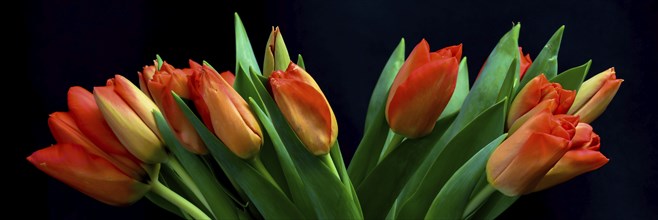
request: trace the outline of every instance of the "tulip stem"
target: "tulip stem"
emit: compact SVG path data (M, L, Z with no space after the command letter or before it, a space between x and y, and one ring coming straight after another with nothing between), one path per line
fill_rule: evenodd
M328 166L332 173L336 175L336 176L340 181L340 177L335 165L331 157L330 153L320 156L324 163Z
M405 137L394 132L390 132L389 135L380 155L378 163L382 161L383 159L395 149L396 149L399 144L403 141Z
M209 209L211 208L203 194L197 185L192 179L192 178L189 174L183 167L180 162L175 156L171 155L170 154L169 158L166 163L179 177L183 184L190 189L193 193L203 204L205 206Z
M255 157L247 161L260 173L261 173L266 180L270 182L276 187L280 190L282 190L273 178L269 172L265 167L261 160L259 155L256 155Z
M467 205L465 210L462 216L462 219L464 219L470 215L480 207L483 203L487 201L490 196L495 192L496 192L496 189L491 186L490 184L486 184L484 188L477 193L469 202Z
M164 185L160 181L156 180L152 182L152 191L178 207L188 214L194 219L212 219L208 216L201 210L196 206L181 196Z

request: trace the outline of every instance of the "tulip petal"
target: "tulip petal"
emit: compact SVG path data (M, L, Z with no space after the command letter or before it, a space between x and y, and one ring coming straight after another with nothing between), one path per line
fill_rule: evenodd
M539 191L567 181L585 173L598 169L607 163L610 160L600 152L586 149L580 149L576 150L572 150L567 152L558 162L542 179L533 191Z
M420 43L416 45L400 68L390 88L389 93L390 94L395 94L399 86L404 82L405 82L411 73L413 71L426 64L430 62L430 47L428 43L425 39L422 39ZM387 103L390 103L393 97L390 95L388 97Z
M117 94L132 108L134 112L138 114L142 121L161 139L154 116L153 115L153 111L159 111L159 110L156 104L138 88L131 82L126 78L122 76L117 74L114 79L114 89Z
M584 105L576 112L573 114L581 117L581 121L586 123L590 123L600 116L605 110L616 94L620 86L623 81L622 79L615 79L617 80L606 81L597 93Z
M543 85L547 83L548 81L545 76L542 74L528 82L517 94L510 106L510 109L508 114L507 123L508 128L512 126L515 121L533 108L541 102L542 97L542 93L541 89Z
M74 144L58 144L36 151L26 159L40 170L91 197L106 204L116 206L126 206L132 204L144 196L150 186L129 177L121 172L108 161L102 158L87 153L82 146Z

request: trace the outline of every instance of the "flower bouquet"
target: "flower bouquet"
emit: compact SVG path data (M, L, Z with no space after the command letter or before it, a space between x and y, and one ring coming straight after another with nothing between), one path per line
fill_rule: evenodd
M469 66L461 44L432 49L425 39L415 44L409 55L405 55L406 44L404 38L393 50L377 81L368 106L363 136L350 162L344 161L337 138L338 123L327 98L306 68L302 56L291 57L278 27L273 29L266 44L263 62L258 63L242 21L235 13L236 64L233 70L211 66L210 62L189 60L186 68L176 68L160 56L140 70L136 84L118 74L91 90L78 86L69 87L68 110L50 114L48 125L57 144L36 151L26 159L38 169L98 201L115 206L128 206L144 198L184 219L494 219L523 195L546 189L603 166L609 161L600 151L601 139L589 124L603 113L621 85L614 68L602 70L587 79L591 61L558 73L557 57L564 27L557 29L534 60L517 45L521 24L516 24L502 36L479 71L473 85L469 85Z

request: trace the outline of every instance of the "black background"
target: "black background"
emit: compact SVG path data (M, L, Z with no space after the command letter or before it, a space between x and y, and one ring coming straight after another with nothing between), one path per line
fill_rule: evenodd
M5 193L4 201L23 211L5 212L38 219L149 219L174 217L144 199L129 207L112 207L93 200L40 172L25 160L31 152L54 143L47 126L48 113L66 110L66 92L70 86L79 85L89 89L102 84L114 74L121 74L136 82L136 72L151 62L157 53L176 67L187 67L187 59L208 60L216 69L233 70L235 63L233 12L240 13L260 64L271 26L280 26L290 54L303 54L307 67L327 96L338 119L339 141L348 162L362 135L364 119L370 94L389 55L403 36L407 43L407 54L423 37L429 41L432 50L461 43L471 71L471 81L498 40L516 22L521 22L520 44L534 59L553 32L562 25L566 26L559 56L559 71L593 60L589 76L611 67L616 67L618 77L626 79L607 111L592 124L602 139L601 151L611 160L604 167L547 190L521 197L501 218L566 219L658 219L658 166L656 97L658 49L658 5L656 1L539 1L535 2L481 1L308 1L282 0L278 1L180 1L176 3L149 1L28 1L6 11L22 10L22 16L11 17L9 22L19 27L6 35L18 37L13 41L5 42L6 46L20 48L15 52L5 52L14 58L5 76L9 77L6 108L10 113L4 124L12 131L5 148L11 153L8 168L12 175Z

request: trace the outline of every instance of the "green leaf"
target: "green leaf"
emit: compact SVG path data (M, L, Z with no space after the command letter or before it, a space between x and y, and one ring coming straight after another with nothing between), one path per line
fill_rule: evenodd
M539 54L529 67L519 85L516 92L517 92L527 84L530 80L539 75L543 73L548 79L550 79L557 75L558 67L558 54L559 50L564 29L564 25L562 25L552 36Z
M591 59L589 61L582 65L569 69L554 77L549 81L561 84L564 89L569 90L578 90L585 79L586 75L587 75L591 65Z
M330 155L339 173L340 178L345 188L349 189L350 193L355 204L354 204L358 209L360 215L363 216L361 206L357 194L355 187L352 183L347 171L338 142L337 140L334 146L330 149Z
M200 193L202 192L203 205L212 211L211 215L218 219L236 219L238 216L233 200L229 197L225 188L220 184L202 158L197 155L190 152L182 146L173 133L161 112L153 112L159 130L168 148L176 159L180 161L180 164L191 178ZM166 163L172 163L172 161Z
M154 191L150 191L145 194L146 198L154 204L165 210L166 210L184 219L191 219L191 217L185 215L180 208L163 198L159 195L158 194L153 192Z
M514 87L514 83L515 85L517 80L515 76L518 75L519 71L519 65L516 59L510 64L510 65L509 69L497 98L498 101L502 100L506 98L509 100Z
M488 144L472 157L454 173L442 188L432 203L424 219L458 219L462 218L463 213L469 202L469 198L472 191L480 178L481 174L485 172L485 167L489 157L493 151L505 138L507 134L503 134Z
M512 205L519 197L510 197L503 194L497 191L491 195L488 199L475 213L466 219L495 219Z
M483 147L502 134L505 123L505 118L506 98L488 109L467 125L448 143L436 159L432 161L432 164L416 188L408 199L404 199L398 213L398 218L409 219L422 219L429 208L432 202L443 186L458 168L460 167L470 158Z
M259 79L259 75L256 75L254 69L249 69L252 71L247 72L244 66L240 65L237 70L236 76L233 87L241 96L242 98L246 100L250 97L254 98L261 107L264 105L260 94L270 95L267 92L263 93L256 88L256 83L254 81Z
M296 62L296 64L303 69L306 69L304 62L304 61L301 54L298 54L297 64Z
M428 153L430 149L438 140L456 116L456 113L439 120L435 125L433 131L429 135L416 139L408 139L404 141L397 147L374 168L366 177L358 187L357 191L361 204L365 219L383 219L387 213L381 210L389 210L394 202L400 191Z
M389 128L385 115L386 102L388 97L388 92L400 68L404 62L405 44L404 38L400 42L392 53L383 70L375 87L371 97L366 117L364 135L353 156L348 168L348 172L354 185L358 186L368 173L373 169L379 160L379 156L373 155L379 155L383 147L385 141L384 137L388 134Z
M469 81L467 60L465 56L461 61L459 68L457 81L455 89L453 93L449 102L439 118L439 120L450 115L457 113L461 108L463 104L465 99L469 92Z
M157 70L160 70L163 64L163 61L161 57L157 54L156 53L157 68Z
M286 70L291 60L281 32L279 32L279 36L275 38L275 49L274 53L275 65L275 70Z
M304 217L292 201L285 195L285 193L268 181L253 167L249 163L238 157L232 152L210 131L205 126L179 96L174 94L174 99L185 115L193 125L208 148L211 155L221 167L223 171L241 187L265 219L300 219Z
M245 28L238 14L239 13L234 13L235 36L236 44L236 73L238 72L238 68L241 64L248 69L252 68L257 71L259 75L261 75L259 66L255 56Z

